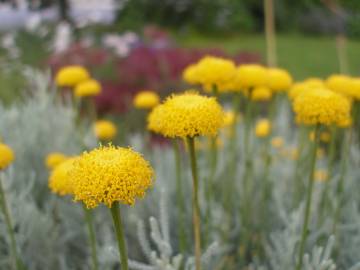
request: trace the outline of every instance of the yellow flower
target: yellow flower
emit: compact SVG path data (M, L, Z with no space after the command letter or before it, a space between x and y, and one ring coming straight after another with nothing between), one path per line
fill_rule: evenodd
M200 84L200 79L196 72L197 72L197 64L192 64L188 66L184 69L182 76L184 81L188 83L189 84L194 84L192 85L199 84Z
M190 71L186 69L186 73L184 75L187 79L189 81L197 82L203 85L204 89L211 91L214 86L217 87L217 91L224 92L232 90L230 89L225 89L228 87L229 83L235 76L236 67L233 61L226 59L218 57L210 56L204 56L196 65L196 67L190 67Z
M271 143L274 148L279 148L283 146L284 145L284 141L282 137L278 136L273 138L272 137Z
M50 169L53 169L61 163L65 161L65 160L69 158L65 155L61 153L57 152L53 152L49 154L48 154L45 161L46 166Z
M296 114L296 121L307 125L322 124L327 125L340 123L346 119L350 117L350 113L351 105L348 99L339 94L326 89L314 89L311 91L307 91L301 94L295 98L293 105L294 110Z
M254 64L243 64L245 65L240 65L237 69L235 79L236 80L235 84L237 87L238 91L242 90L246 90L252 88L260 86L264 86L266 85L267 75L267 69L264 67L260 65Z
M77 157L73 158L70 158L64 161L53 169L49 178L48 186L53 193L56 193L62 196L66 195L70 195L73 194L73 182L72 178L70 174L71 170L74 168L74 164L77 159Z
M267 86L272 90L275 92L286 91L290 88L293 82L293 80L291 76L286 70L278 68L270 68L269 70L268 68L268 73Z
M360 99L360 78L352 78L350 82L349 89L349 93L351 97L359 101Z
M110 208L114 202L120 202L124 204L133 205L136 199L144 197L146 191L153 183L153 178L154 174L153 170L147 161L138 153L129 148L115 147L111 145L107 146L102 146L89 152L84 152L75 163L70 175L73 180L74 186L74 197L75 201L82 201L89 208L93 208L102 203Z
M214 97L210 97L202 96L194 92L185 92L187 93L176 95L172 95L161 105L157 106L149 116L148 121L148 128L155 132L160 133L166 137L183 137L181 138L199 136L215 136L222 125L224 120L224 114L221 107Z
M7 167L14 161L15 157L13 150L7 145L2 143L0 143L0 171L5 169Z
M160 98L156 92L152 91L140 91L134 98L133 103L135 107L135 108L142 109L151 109L159 104L160 100Z
M114 138L117 132L117 128L116 127L111 121L103 120L99 120L95 122L94 127L94 132L96 137L101 140L110 140Z
M232 111L225 111L224 114L224 124L223 122L224 127L232 126L235 123L236 119L236 114Z
M322 182L327 181L328 177L328 175L327 171L322 169L319 169L314 172L314 177L315 181Z
M56 84L61 87L72 87L83 81L84 81L90 78L90 76L87 70L83 67L74 65L75 66L67 66L60 69L57 73L55 77Z
M96 96L100 94L102 89L101 90L101 86L99 82L93 79L90 79L83 81L76 85L74 95L78 97Z
M337 123L337 126L341 128L347 128L351 127L352 123L352 118L350 117L348 118L346 118L341 121Z
M258 121L255 128L255 133L257 137L267 137L269 134L271 130L271 125L269 120L265 119L262 119Z
M272 95L272 93L270 89L264 86L262 86L254 88L251 94L251 99L254 101L266 101L271 99Z
M349 76L338 74L334 74L330 76L329 76L326 81L326 86L331 90L342 94L346 96L351 97L351 79Z

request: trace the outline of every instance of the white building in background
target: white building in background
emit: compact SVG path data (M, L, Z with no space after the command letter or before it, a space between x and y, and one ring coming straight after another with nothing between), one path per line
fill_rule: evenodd
M0 3L0 31L4 31L9 30L26 27L27 29L32 28L44 21L54 21L58 19L58 10L56 6L44 9L38 11L30 10L26 0L16 0L17 6L16 8L8 3ZM108 24L112 23L115 20L116 12L121 7L125 0L120 1L116 0L69 0L69 15L79 28L93 23Z

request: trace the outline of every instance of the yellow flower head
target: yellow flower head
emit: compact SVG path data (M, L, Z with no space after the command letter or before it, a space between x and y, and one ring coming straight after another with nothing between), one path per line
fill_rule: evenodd
M2 143L0 143L0 171L5 169L7 167L14 161L15 157L13 150L7 145Z
M314 172L314 177L315 181L322 182L327 181L328 177L328 175L327 171L322 169L319 169Z
M96 80L92 79L88 79L88 80L83 81L76 85L74 95L78 97L96 96L100 94L102 89L100 83Z
M251 99L254 101L267 101L271 99L272 95L272 93L270 89L264 86L262 86L254 88L252 92L251 93Z
M305 91L310 91L315 88L324 88L325 86L325 82L318 78L309 78L304 81L293 84L288 92L288 95L291 100L294 100L299 94L304 92Z
M45 161L46 166L50 169L53 169L61 163L65 161L65 160L69 158L65 155L61 153L57 152L53 152L49 154L48 154Z
M271 125L269 120L265 119L262 119L258 121L255 128L255 132L256 136L261 138L266 137L268 136L271 130Z
M183 137L181 138L199 136L215 136L223 124L224 118L224 114L221 107L214 97L210 97L202 96L197 93L191 92L185 92L187 93L176 95L172 95L161 105L155 108L148 118L148 128L155 132L160 133L166 137Z
M89 208L94 208L102 203L109 207L115 202L120 202L124 204L133 205L136 199L144 197L146 191L153 183L153 178L154 174L153 170L147 161L138 153L129 148L115 147L110 145L108 146L102 146L89 152L84 152L75 163L70 175L73 180L74 186L74 197L75 201L82 201Z
M82 82L90 78L90 76L87 70L83 67L74 65L75 66L67 66L60 69L57 73L55 77L56 84L61 87L73 87L81 82Z
M275 92L286 91L290 88L293 82L293 80L291 76L286 70L278 68L270 68L269 70L268 68L268 73L267 86L272 90Z
M111 140L115 137L117 133L117 129L115 125L110 121L104 120L100 120L96 121L93 128L94 128L94 132L96 137L101 140Z
M353 122L351 117L347 118L346 118L337 123L337 126L341 128L347 128L351 127L352 123Z
M200 79L196 72L197 72L197 64L192 64L188 66L184 69L184 70L182 75L183 79L186 83L194 85L196 84L200 84Z
M243 64L245 65L241 65L237 68L235 80L236 80L237 89L241 90L245 90L256 87L260 86L264 86L266 85L267 75L267 69L264 67L260 65L256 64Z
M78 158L69 158L54 168L50 175L48 185L50 189L53 193L56 193L62 196L69 195L73 194L73 181L71 176L70 173L74 166L74 164L77 159Z
M189 69L186 74L188 79L190 77L192 81L198 82L203 85L204 89L211 91L213 86L217 87L217 90L223 92L229 91L232 89L226 89L229 82L233 79L235 75L236 67L233 61L226 59L218 57L210 56L204 56L196 65L196 67L191 67L189 76Z
M135 107L135 108L142 109L151 109L156 106L160 103L160 98L156 92L152 91L140 91L134 98L133 103Z
M282 137L278 136L273 138L272 137L271 143L274 148L279 148L283 146L284 144L284 139Z
M293 104L293 108L296 114L296 122L301 123L308 125L322 124L327 125L340 123L346 119L350 118L350 113L351 105L348 99L339 94L326 89L314 89L311 91L307 91L303 93L296 97Z
M224 114L224 121L223 126L226 127L231 126L235 123L236 119L236 114L232 111L225 111Z
M326 87L333 91L340 93L346 96L351 97L350 88L351 90L351 79L349 76L338 74L333 74L326 79Z

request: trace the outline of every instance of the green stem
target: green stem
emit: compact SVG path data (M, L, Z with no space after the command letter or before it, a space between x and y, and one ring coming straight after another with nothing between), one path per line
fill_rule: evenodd
M296 208L301 198L301 194L303 194L303 183L301 179L301 175L299 172L302 159L304 146L306 139L307 131L306 127L301 125L299 128L298 144L297 148L298 154L298 156L295 163L294 176L295 181L294 182L294 188L293 193L294 202L293 204Z
M2 182L0 177L0 194L1 206L4 216L7 229L10 240L10 241L11 250L13 258L14 269L20 270L24 268L21 261L18 255L17 248L14 231L13 232L13 227L10 214L9 212L7 203L4 190L2 186Z
M84 214L88 229L90 246L91 246L91 253L93 265L93 269L96 270L98 270L97 249L96 251L96 240L93 222L91 210L87 209L85 205L83 203L83 208Z
M184 219L185 213L185 204L182 185L181 176L181 159L180 148L178 143L175 138L174 140L173 138L173 145L175 162L176 178L176 191L178 207L178 217L179 227L178 225L179 233L179 248L182 254L185 252L186 248L186 239Z
M193 179L193 221L194 232L195 250L195 262L196 270L201 270L201 239L200 216L200 210L198 196L198 184L199 186L198 180L197 163L196 159L195 146L195 139L191 137L187 137L187 141L189 149L191 166L192 173Z
M297 270L301 270L303 261L304 251L306 241L308 232L308 229L310 214L312 198L313 189L314 181L314 174L316 163L316 156L317 148L319 137L319 129L320 129L319 125L316 125L315 130L315 137L311 153L311 165L306 197L306 203L304 215L304 220L301 238L299 251L298 262L296 269Z
M127 251L123 229L119 204L118 202L115 202L110 209L111 212L114 225L117 239L120 258L121 264L121 269L124 270L128 270L128 262Z

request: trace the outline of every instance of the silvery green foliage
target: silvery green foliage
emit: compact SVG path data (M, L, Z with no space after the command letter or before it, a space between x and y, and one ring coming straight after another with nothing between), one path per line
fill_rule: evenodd
M14 149L17 158L12 166L1 174L12 218L21 257L29 270L47 269L74 270L91 269L91 262L86 227L84 223L82 207L72 202L70 198L62 198L50 193L47 186L48 172L44 164L44 159L48 153L57 151L72 155L78 154L85 148L92 148L97 145L88 122L79 128L75 123L76 111L70 98L61 98L52 86L50 76L24 67L28 87L24 91L24 101L15 104L8 108L0 105L0 133L2 140ZM202 228L206 243L203 256L204 269L241 269L248 264L248 269L267 270L295 269L305 202L303 197L297 205L293 205L294 169L295 163L287 153L297 145L298 135L294 128L288 106L283 103L279 107L279 116L274 124L274 136L282 136L286 144L280 149L270 148L271 160L268 177L264 177L264 142L252 136L254 173L251 183L252 191L252 214L255 226L264 232L260 239L264 249L262 256L253 255L251 263L239 260L228 264L223 264L236 258L243 247L241 232L247 220L243 220L240 210L245 201L242 193L244 186L244 130L242 121L237 126L236 148L232 149L225 131L220 135L223 145L219 147L217 168L212 180L209 168L210 155L206 146L198 150L198 162L200 182L200 201ZM176 191L174 154L171 147L147 147L142 136L130 134L127 144L143 153L155 169L156 181L144 200L139 200L135 207L121 207L125 229L131 268L143 270L178 270L181 263L187 270L194 269L191 208L191 174L186 149L182 148L182 174L181 178L185 199L185 217L180 219ZM335 167L335 174L329 186L330 200L325 217L320 215L320 198L324 188L324 182L315 182L312 208L303 270L323 270L340 269L360 270L360 194L358 190L360 175L360 156L359 145L352 143L350 150L343 200L338 200L337 189L341 176L340 166ZM100 269L105 270L119 269L119 260L110 213L106 207L100 206L92 211L94 220ZM0 269L10 269L9 245L2 214L0 214ZM184 254L180 254L178 227L181 221L185 225L187 248ZM271 193L266 204L261 204L261 187L265 180L271 182ZM334 210L341 204L338 226L335 234L333 228ZM308 168L305 164L301 169L301 180L305 186L308 178ZM318 160L316 168L327 168L327 157ZM208 183L213 180L213 194L209 200L207 196ZM235 168L231 167L233 149L237 153ZM303 148L305 160L309 149Z
M146 264L130 260L129 263L130 267L137 270L181 270L183 264L185 270L191 270L195 269L194 260L193 256L188 257L186 260L182 254L175 254L171 245L169 224L167 207L168 203L165 197L165 191L163 190L160 197L160 215L159 220L153 217L149 217L150 229L150 237L156 248L155 250L151 248L151 244L145 230L145 226L143 221L139 219L137 226L139 243L142 251L148 262L148 264ZM208 247L208 248L201 257L202 266L206 269L212 269L211 265L214 265L214 259L221 251L219 244L215 242Z

